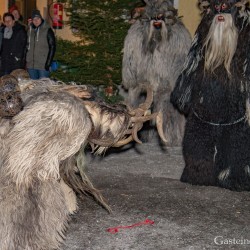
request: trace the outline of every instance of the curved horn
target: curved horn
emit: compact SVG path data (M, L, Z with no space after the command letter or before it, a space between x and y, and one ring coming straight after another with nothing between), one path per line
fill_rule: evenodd
M129 143L134 140L133 139L132 135L131 134L130 136L125 139L121 140L117 142L113 145L111 146L114 147L120 147Z
M158 133L161 139L164 143L167 143L168 142L164 134L163 127L163 115L161 111L157 114L156 119L156 125Z
M141 88L146 89L147 94L145 102L139 105L139 108L144 110L145 111L149 109L153 101L153 89L151 85L149 84L141 84Z
M159 136L164 143L167 143L168 141L165 136L164 134L163 127L163 115L161 111L160 112L151 114L143 117L133 117L131 118L132 122L135 122L135 128L132 129L132 133L133 137L136 142L141 143L137 136L137 132L141 129L143 122L156 118L156 125L157 131L159 135ZM139 124L140 126L140 127L138 126Z
M135 141L140 144L142 144L142 143L141 139L140 141L137 134L140 129L142 128L143 124L144 123L136 123L133 128L132 132L132 136L134 140Z
M135 123L139 122L142 123L153 119L157 117L158 113L154 113L152 114L140 117L133 117L132 116L131 121Z

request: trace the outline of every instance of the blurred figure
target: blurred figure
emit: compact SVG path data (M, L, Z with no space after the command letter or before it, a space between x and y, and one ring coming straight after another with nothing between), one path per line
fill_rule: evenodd
M0 14L0 55L1 53L1 48L2 44L3 34L4 24L2 22L2 18ZM0 58L0 76L3 74L1 68L1 55Z
M0 54L1 56L1 67L2 75L5 75L16 69L24 69L25 67L25 55L27 40L27 35L24 26L22 26L19 22L15 22L14 16L13 15L9 13L5 13L3 17L3 36Z
M17 6L15 4L13 5L9 8L9 13L11 13L14 17L15 21L18 21L22 23L23 22L23 18L19 11Z
M33 22L29 25L28 32L28 50L26 59L27 63L27 69L30 75L31 79L37 79L45 77L49 77L50 73L50 68L55 52L56 48L56 44L55 37L54 33L50 26L45 21L42 17L39 10L34 10L31 17Z
M27 21L28 26L31 25L32 21L32 18L30 16Z
M0 16L0 51L1 49L3 36L4 23L3 25L1 14Z

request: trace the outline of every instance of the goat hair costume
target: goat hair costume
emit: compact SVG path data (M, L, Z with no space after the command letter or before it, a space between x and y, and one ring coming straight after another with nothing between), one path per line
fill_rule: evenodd
M117 146L131 141L130 135L127 139L127 131L134 130L130 126L140 129L144 121L156 116L152 114L138 119L130 116L128 111L124 105L110 106L96 100L86 85L76 86L59 85L50 79L34 80L22 80L18 83L17 79L11 75L0 77L0 203L0 250L47 250L58 249L64 238L64 233L70 214L77 210L76 197L72 189L77 193L90 193L104 206L109 209L98 190L96 190L78 165L81 150L89 142L95 151L100 152L111 146ZM132 119L139 121L137 126Z
M181 72L186 56L191 45L191 36L177 15L177 11L173 6L172 1L168 0L145 0L146 6L141 16L136 22L132 24L124 41L124 51L122 67L122 84L128 91L128 103L133 106L137 106L140 99L140 94L139 83L148 83L153 87L154 95L154 102L152 106L153 111L162 111L163 115L163 125L164 133L168 141L169 146L180 145L182 140L185 122L185 117L175 110L170 102L170 94L178 77Z
M226 0L214 0L208 1L200 0L200 5L203 9L203 17L198 27L184 68L178 79L174 90L171 95L171 101L177 108L187 116L187 120L183 142L183 153L185 161L185 167L181 177L181 181L197 185L207 185L218 186L232 190L239 191L250 190L250 115L249 105L250 97L250 20L249 11L246 1Z

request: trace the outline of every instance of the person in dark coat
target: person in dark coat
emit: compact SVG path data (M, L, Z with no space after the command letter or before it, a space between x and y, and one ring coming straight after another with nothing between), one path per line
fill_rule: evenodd
M3 40L2 38L1 55L1 62L2 60L1 67L2 73L3 75L10 74L13 70L18 69L24 69L25 67L25 55L27 40L27 34L25 30L24 26L23 26L17 22L16 23L13 15L9 13L5 13L3 17L4 28L2 30Z
M0 15L0 77L2 75L1 64L1 49L3 37L3 33L4 25L2 22L2 19Z
M33 10L31 18L32 18L32 22L29 27L28 32L28 48L26 60L27 62L27 69L30 75L31 79L37 79L45 77L49 77L50 71L50 67L55 53L56 47L56 42L54 33L50 26L46 22L42 17L39 10Z
M3 33L4 25L1 18L1 14L0 17L0 52L1 50L3 36Z

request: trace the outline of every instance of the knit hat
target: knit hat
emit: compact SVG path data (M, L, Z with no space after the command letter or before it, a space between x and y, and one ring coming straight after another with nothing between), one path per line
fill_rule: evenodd
M33 10L32 13L31 18L34 19L35 17L39 17L39 18L43 19L41 15L39 10Z

